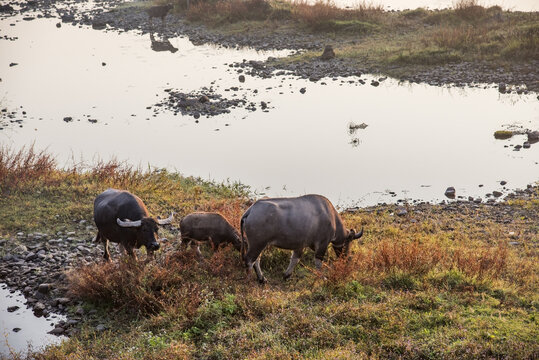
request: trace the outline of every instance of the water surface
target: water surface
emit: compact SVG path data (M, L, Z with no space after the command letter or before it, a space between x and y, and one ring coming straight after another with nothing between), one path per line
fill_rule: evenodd
M42 19L8 26L9 20L0 22L2 35L17 36L17 41L0 41L0 95L3 107L16 112L23 121L22 128L15 125L0 131L0 142L18 148L35 142L37 148L48 148L64 165L73 160L116 157L135 165L163 167L216 181L237 180L249 185L261 195L286 196L320 192L341 206L367 205L404 198L439 201L448 185L457 187L457 195L478 197L501 188L499 181L506 180L508 189L523 187L539 179L539 145L516 152L505 146L522 144L526 137L518 136L506 141L495 140L492 133L512 124L531 129L539 129L539 103L535 95L501 95L492 85L461 89L402 83L387 79L378 88L368 85L373 76L362 76L368 84L360 85L357 78L330 80L314 83L290 76L262 80L248 76L243 84L238 81L238 74L225 64L247 60L259 60L284 53L224 49L211 46L195 46L184 38L168 39L178 52L152 52L149 35L97 31L66 25L57 30L54 22ZM188 92L197 90L212 85L216 92L230 98L244 96L257 104L258 110L233 109L232 113L199 120L165 111L155 114L152 105L165 99L170 88ZM350 133L350 123L369 125ZM261 112L260 101L269 102L269 112ZM62 120L67 116L74 118L69 124ZM225 91L234 85L239 91ZM11 61L19 64L9 68Z
M25 299L20 291L11 292L5 285L0 283L0 330L2 334L0 341L0 355L6 356L15 353L26 353L29 347L34 350L38 350L47 345L58 343L65 337L59 337L47 334L52 328L54 321L57 322L64 318L58 315L51 315L47 318L39 317L34 316L32 310L27 308L25 304ZM7 308L12 306L19 306L19 309L13 312L8 312Z

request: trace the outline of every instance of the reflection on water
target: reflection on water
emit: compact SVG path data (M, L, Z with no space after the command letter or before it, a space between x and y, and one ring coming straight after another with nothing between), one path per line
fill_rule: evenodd
M156 39L154 34L152 31L150 34L151 46L152 50L157 52L164 51L168 51L172 53L178 52L178 48L174 47L166 36L163 36L163 39L159 40Z
M0 356L7 356L12 351L19 353L25 353L30 345L33 350L37 350L47 345L58 343L65 337L59 337L47 334L52 329L53 321L57 322L64 318L57 315L52 315L47 318L39 317L34 316L33 312L24 305L25 299L23 295L18 291L11 293L4 284L0 284L0 330L1 334L0 345ZM10 313L7 309L13 307L19 307Z
M496 88L443 88L385 80L377 87L361 84L355 79L328 79L315 83L289 76L261 80L245 75L245 82L239 82L237 69L226 65L247 60L259 60L286 52L261 53L251 50L235 50L193 45L185 38L166 39L178 52L152 51L146 37L131 33L118 34L66 26L56 29L54 21L36 20L31 22L17 22L13 28L1 22L3 34L20 37L16 42L0 41L0 96L3 108L27 112L22 128L15 126L0 131L0 142L18 147L34 142L39 149L47 147L64 163L80 156L89 161L98 156L106 159L112 156L137 164L166 167L183 173L221 181L238 180L265 194L279 196L319 193L344 206L359 203L365 205L406 197L427 200L440 200L447 186L455 186L457 196L481 196L500 188L499 181L505 180L510 188L522 187L538 179L539 145L516 152L504 145L522 145L525 137L517 136L505 141L495 140L492 134L510 124L532 129L539 129L539 103L534 95L520 96L499 94ZM235 108L228 114L199 119L163 110L154 113L153 105L168 97L167 88L189 93L209 86L228 99L245 98L257 105L256 111ZM369 125L350 134L350 123ZM267 113L259 105L263 101L272 105ZM63 117L72 117L73 121L66 123ZM17 62L19 66L9 67L9 62ZM371 78L362 77L369 85Z

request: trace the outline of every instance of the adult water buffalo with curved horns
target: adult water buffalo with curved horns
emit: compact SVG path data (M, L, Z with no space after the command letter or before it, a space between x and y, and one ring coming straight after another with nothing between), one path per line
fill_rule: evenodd
M154 251L159 249L160 246L157 240L158 225L170 224L173 218L172 214L166 219L155 219L149 216L148 210L140 198L133 194L124 190L108 189L97 196L94 202L94 220L98 229L96 240L104 243L104 258L110 262L110 254L108 248L108 241L118 243L127 254L136 259L134 249L145 246L149 257L152 257Z
M258 280L262 283L266 281L260 269L260 255L266 246L271 245L285 249L293 250L290 263L284 274L285 279L289 277L302 255L304 248L309 247L315 252L315 268L320 269L329 244L331 243L337 256L348 253L349 245L352 240L360 238L363 234L363 229L358 233L353 230L345 229L339 214L328 199L320 195L311 194L293 198L272 198L257 200L244 214L240 221L242 240L242 255L249 271L254 266ZM245 245L248 249L245 254Z

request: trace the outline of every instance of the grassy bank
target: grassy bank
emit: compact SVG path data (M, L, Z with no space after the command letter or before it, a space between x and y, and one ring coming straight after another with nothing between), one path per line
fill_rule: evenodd
M477 0L459 0L452 9L436 10L419 9L393 12L384 11L381 6L360 4L353 8L345 9L339 8L330 1L320 1L310 5L304 1L292 2L273 0L200 0L186 9L184 0L176 1L176 10L192 22L204 24L218 32L230 34L243 34L247 32L252 36L272 34L276 36L292 36L299 33L311 33L333 45L337 56L357 62L358 68L376 68L395 76L411 73L425 67L467 61L477 62L486 61L495 67L539 59L539 12L529 13L507 11L498 6L484 7ZM279 60L287 62L298 62L309 61L320 55L321 49Z
M90 318L79 335L33 356L38 359L229 359L234 358L267 359L313 358L360 359L365 358L458 359L497 358L530 359L539 353L538 237L539 194L498 205L409 206L407 216L394 216L394 206L370 208L342 215L347 226L366 229L361 243L354 243L349 261L335 259L332 250L322 273L314 271L312 253L308 250L289 282L282 281L281 275L288 262L289 252L271 248L262 255L262 267L270 283L262 287L252 279L247 279L237 253L230 246L215 253L205 247L205 261L198 262L192 252L179 253L174 250L176 243L172 240L151 263L118 260L111 264L96 263L73 269L68 276L69 296L82 300L86 310L96 310L108 327L104 332L97 332ZM140 171L115 162L60 170L50 156L26 151L18 153L4 149L0 154L0 236L15 239L15 232L69 230L77 219L91 219L93 197L107 187L125 188L139 194L153 214L164 214L172 209L182 216L195 209L221 211L238 227L239 218L248 205L247 193L242 186L213 184L158 170Z

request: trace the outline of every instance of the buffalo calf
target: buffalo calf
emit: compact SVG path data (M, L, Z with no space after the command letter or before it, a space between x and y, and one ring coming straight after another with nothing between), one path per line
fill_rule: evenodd
M188 215L181 219L180 223L181 241L181 247L185 247L193 241L210 241L215 250L222 243L231 243L238 250L240 250L240 234L223 216L217 213L205 212L197 212ZM197 243L197 252L200 256L200 250Z

